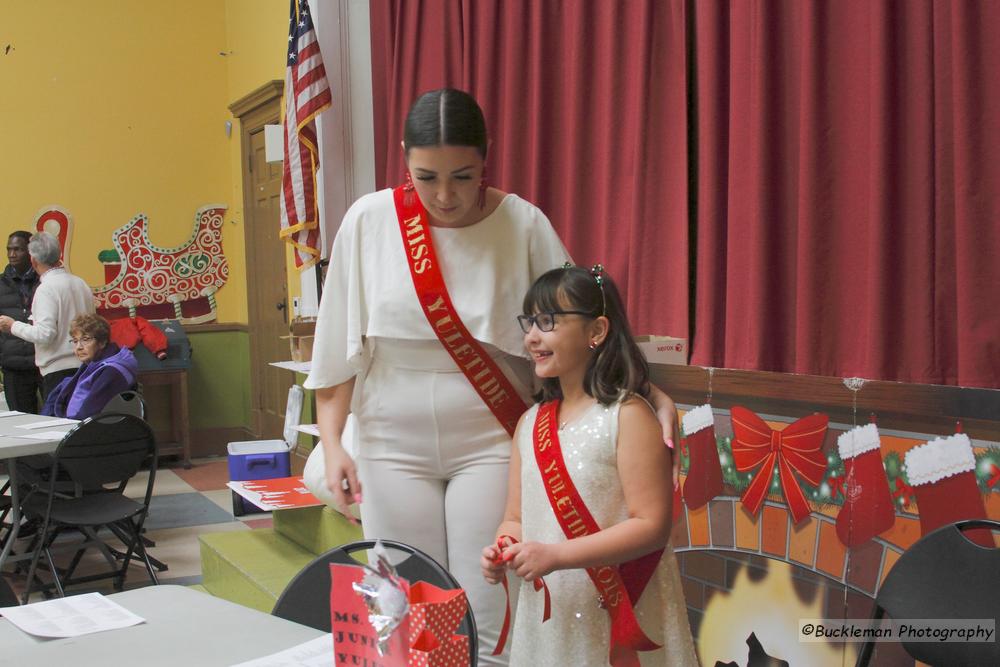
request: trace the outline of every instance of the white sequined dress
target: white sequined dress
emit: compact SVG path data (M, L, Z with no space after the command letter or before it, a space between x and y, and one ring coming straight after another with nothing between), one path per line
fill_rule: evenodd
M511 644L511 667L571 666L577 667L607 665L610 640L610 621L607 611L599 607L596 589L584 569L554 571L544 578L551 593L552 617L543 624L543 595L526 582L521 582ZM558 432L567 470L583 500L600 527L606 528L627 519L627 509L616 465L616 448L620 403L604 406L598 403ZM678 569L672 548L669 544L658 567L636 606L636 615L647 637L664 647L656 651L639 653L641 665L697 665ZM521 460L522 526L524 540L551 543L562 541L565 537L551 509L536 462L532 444L532 427L538 408L537 404L529 410L517 440Z

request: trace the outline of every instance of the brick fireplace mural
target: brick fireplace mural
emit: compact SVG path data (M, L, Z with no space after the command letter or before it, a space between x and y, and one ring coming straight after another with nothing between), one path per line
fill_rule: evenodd
M881 523L872 529L871 516L858 517L876 536L857 541L836 524L848 495L862 485L847 484L838 441L851 427L832 423L817 443L827 469L812 485L796 472L795 480L808 504L797 522L786 500L777 463L772 478L758 482L767 491L756 514L749 509L744 495L761 469L739 471L733 457L735 441L730 410L714 410L714 438L722 481L712 480L716 467L700 465L691 442L683 442L681 489L693 480L692 507L683 501L671 537L678 558L691 622L703 664L747 664L747 639L752 632L767 654L793 664L831 665L854 664L858 645L801 643L796 635L798 618L844 619L869 617L880 584L903 552L922 536L918 493L922 487L926 513L940 499L921 486L919 456L935 437L897 431L878 432L877 467L884 475L890 512L881 511ZM975 495L982 500L981 508L960 506L957 512L1000 518L1000 451L996 444L958 436L972 446L963 464ZM881 644L877 665L914 665L898 644ZM782 431L796 420L768 416L764 422L775 431ZM690 431L689 409L682 420Z

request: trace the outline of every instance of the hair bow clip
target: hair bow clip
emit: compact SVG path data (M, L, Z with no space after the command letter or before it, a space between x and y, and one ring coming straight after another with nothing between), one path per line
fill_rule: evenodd
M595 281L599 286L603 286L604 272L604 268L602 264L595 264L590 271L591 275L594 277Z
M561 268L565 270L573 267L574 266L572 262L566 261Z

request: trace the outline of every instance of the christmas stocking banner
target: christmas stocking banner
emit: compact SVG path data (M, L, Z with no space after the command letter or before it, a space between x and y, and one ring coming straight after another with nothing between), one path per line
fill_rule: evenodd
M837 517L836 530L841 542L848 547L860 545L892 527L895 520L895 513L881 456L880 438L875 424L868 424L843 433L838 437L837 446L845 467L844 484L844 504Z
M723 480L718 453L714 428L714 416L710 405L706 404L687 412L681 421L690 458L689 468L683 490L683 498L689 509L698 509L723 491Z
M938 438L908 451L905 456L905 465L907 476L916 496L922 536L944 525L963 519L986 518L984 503L979 491L975 475L975 458L969 437L964 432L944 438ZM993 547L995 543L989 530L972 530L964 533L969 539L984 546Z

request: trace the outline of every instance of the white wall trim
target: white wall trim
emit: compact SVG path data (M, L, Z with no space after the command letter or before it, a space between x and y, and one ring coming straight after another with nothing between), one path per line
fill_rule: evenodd
M309 0L332 96L333 105L316 119L321 167L317 175L318 199L322 237L322 256L326 258L342 218L354 200L375 189L375 168L371 63L370 11L368 0ZM317 308L315 269L302 272L302 313L309 314Z

